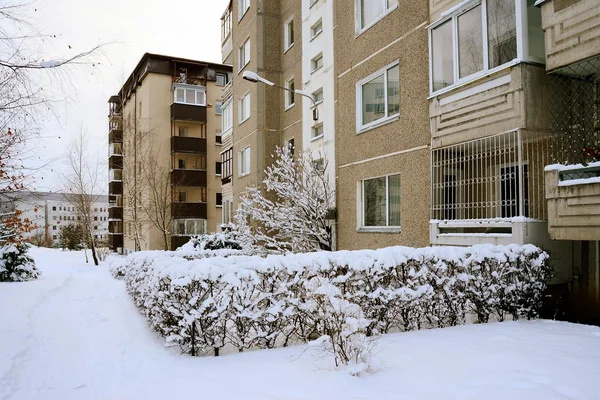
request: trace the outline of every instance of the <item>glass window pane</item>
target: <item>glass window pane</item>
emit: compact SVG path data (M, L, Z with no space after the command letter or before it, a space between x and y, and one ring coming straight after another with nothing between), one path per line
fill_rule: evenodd
M387 0L361 0L361 29L368 25L372 22L379 16L385 12L384 8Z
M541 12L541 8L535 6L535 0L527 0L528 33L529 55L530 57L545 60L545 50L544 33L542 29ZM515 55L516 53L516 46L515 47ZM514 43L516 44L516 38Z
M388 177L388 189L389 221L389 226L401 226L400 217L401 213L400 204L400 175L393 175Z
M196 104L200 105L204 105L205 103L205 92L201 91L196 91Z
M386 177L367 180L364 181L364 226L386 226Z
M399 78L399 66L397 66L390 68L387 73L387 81L388 89L387 87L388 99L388 112L387 116L395 115L399 113L399 101L400 103L399 92L400 85Z
M458 17L458 39L459 61L459 77L462 78L482 70L483 68L483 54L482 31L482 22L481 7L480 5L463 14ZM507 3L510 1L500 0Z
M369 123L385 117L385 103L384 74L370 81L362 86L362 107L363 111L362 120L362 124L365 125Z
M488 38L489 68L493 68L513 60L517 57L516 21L515 10L515 2L503 0L488 0L487 5L488 33ZM541 33L541 19L539 28Z
M183 103L185 101L184 98L185 93L184 89L178 89L180 88L176 89L176 101L179 102Z
M186 103L190 104L194 104L195 102L195 91L191 90L186 90Z
M432 58L433 92L454 84L453 69L453 52L452 29L452 24L450 20L432 30Z

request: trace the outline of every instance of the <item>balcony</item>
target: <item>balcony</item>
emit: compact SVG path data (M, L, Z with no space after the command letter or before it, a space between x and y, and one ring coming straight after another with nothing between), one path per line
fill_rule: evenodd
M116 233L118 234L110 233L109 231L108 240L109 244L109 248L114 251L117 251L118 248L122 248L123 246L123 237L122 233Z
M231 80L222 88L221 98L224 104L229 98L231 98L233 94L233 88L232 84L233 80Z
M109 169L113 170L122 170L123 166L123 159L122 155L118 155L116 154L109 157Z
M109 112L108 116L110 121L118 121L122 120L122 113L121 98L118 96L111 96L109 100Z
M123 139L123 132L121 128L120 127L118 128L111 128L109 131L109 144L118 143L122 143Z
M123 218L123 208L121 207L110 207L109 210L109 220L122 220Z
M171 105L171 120L188 121L202 123L207 123L206 96L206 87L199 85L183 83L173 83L173 102Z
M597 0L564 1L554 0L548 0L541 4L542 20L542 26L545 32L546 56L546 69L550 71L596 56L600 55L600 9Z
M177 235L179 236L174 235L172 236L171 237L171 250L175 250L189 242L191 236L185 236Z
M207 153L207 142L205 138L204 138L174 136L171 139L171 151L181 153Z
M178 169L174 169L171 174L171 184L178 186L196 186L207 187L207 174L205 170L198 170Z
M109 195L122 195L123 193L123 186L121 181L111 181L113 182L109 182Z
M201 203L179 202L173 202L171 205L171 214L174 219L193 218L207 219L207 203Z
M600 161L585 166L581 165L549 165L545 171L545 193L548 206L548 230L551 238L557 240L580 240L584 241L595 240L600 240Z
M171 119L173 120L188 121L202 123L207 123L207 111L205 106L190 105L188 104L173 103L171 106Z

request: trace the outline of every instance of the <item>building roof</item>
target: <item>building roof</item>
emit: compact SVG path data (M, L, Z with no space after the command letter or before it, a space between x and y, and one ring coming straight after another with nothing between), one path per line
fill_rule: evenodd
M0 195L0 201L23 201L27 202L36 201L68 201L68 197L75 196L71 193L53 192L45 192L23 191L18 192L10 193ZM108 203L108 195L91 195L91 197L96 199L95 202Z

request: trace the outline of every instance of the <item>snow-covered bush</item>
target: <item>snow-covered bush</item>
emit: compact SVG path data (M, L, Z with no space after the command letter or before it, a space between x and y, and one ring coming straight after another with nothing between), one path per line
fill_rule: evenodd
M206 234L192 237L189 242L181 247L184 249L195 249L199 251L208 250L219 250L224 249L243 250L242 244L238 236L237 232L231 230L210 234Z
M27 253L29 245L22 243L17 244L13 243L5 243L0 249L0 282L19 282L32 280L39 278L39 272L35 265L34 261Z
M168 344L179 346L183 352L195 355L215 353L229 344L239 350L278 347L300 342L310 342L320 338L320 343L329 347L338 364L353 364L356 373L369 368L369 348L373 338L382 333L464 324L468 314L474 315L477 322L486 322L491 318L536 318L551 271L546 253L534 246L497 246L481 245L468 248L441 247L420 249L397 247L375 250L324 252L266 256L242 256L239 251L229 249L212 251L183 249L173 252L140 252L113 261L111 269L114 275L125 280L128 291L153 328L167 339Z

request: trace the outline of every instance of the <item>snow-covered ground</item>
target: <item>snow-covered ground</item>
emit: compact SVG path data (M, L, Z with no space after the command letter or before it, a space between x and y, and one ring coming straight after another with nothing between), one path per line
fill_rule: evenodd
M304 400L310 399L599 399L600 393L600 328L547 321L493 323L389 335L379 340L375 354L384 369L373 375L353 377L346 372L329 370L327 358L304 346L233 354L217 358L195 358L177 355L149 330L144 319L134 307L121 282L110 277L106 266L86 265L82 254L35 248L32 253L44 275L39 281L23 283L0 283L0 399L164 399L171 398Z

